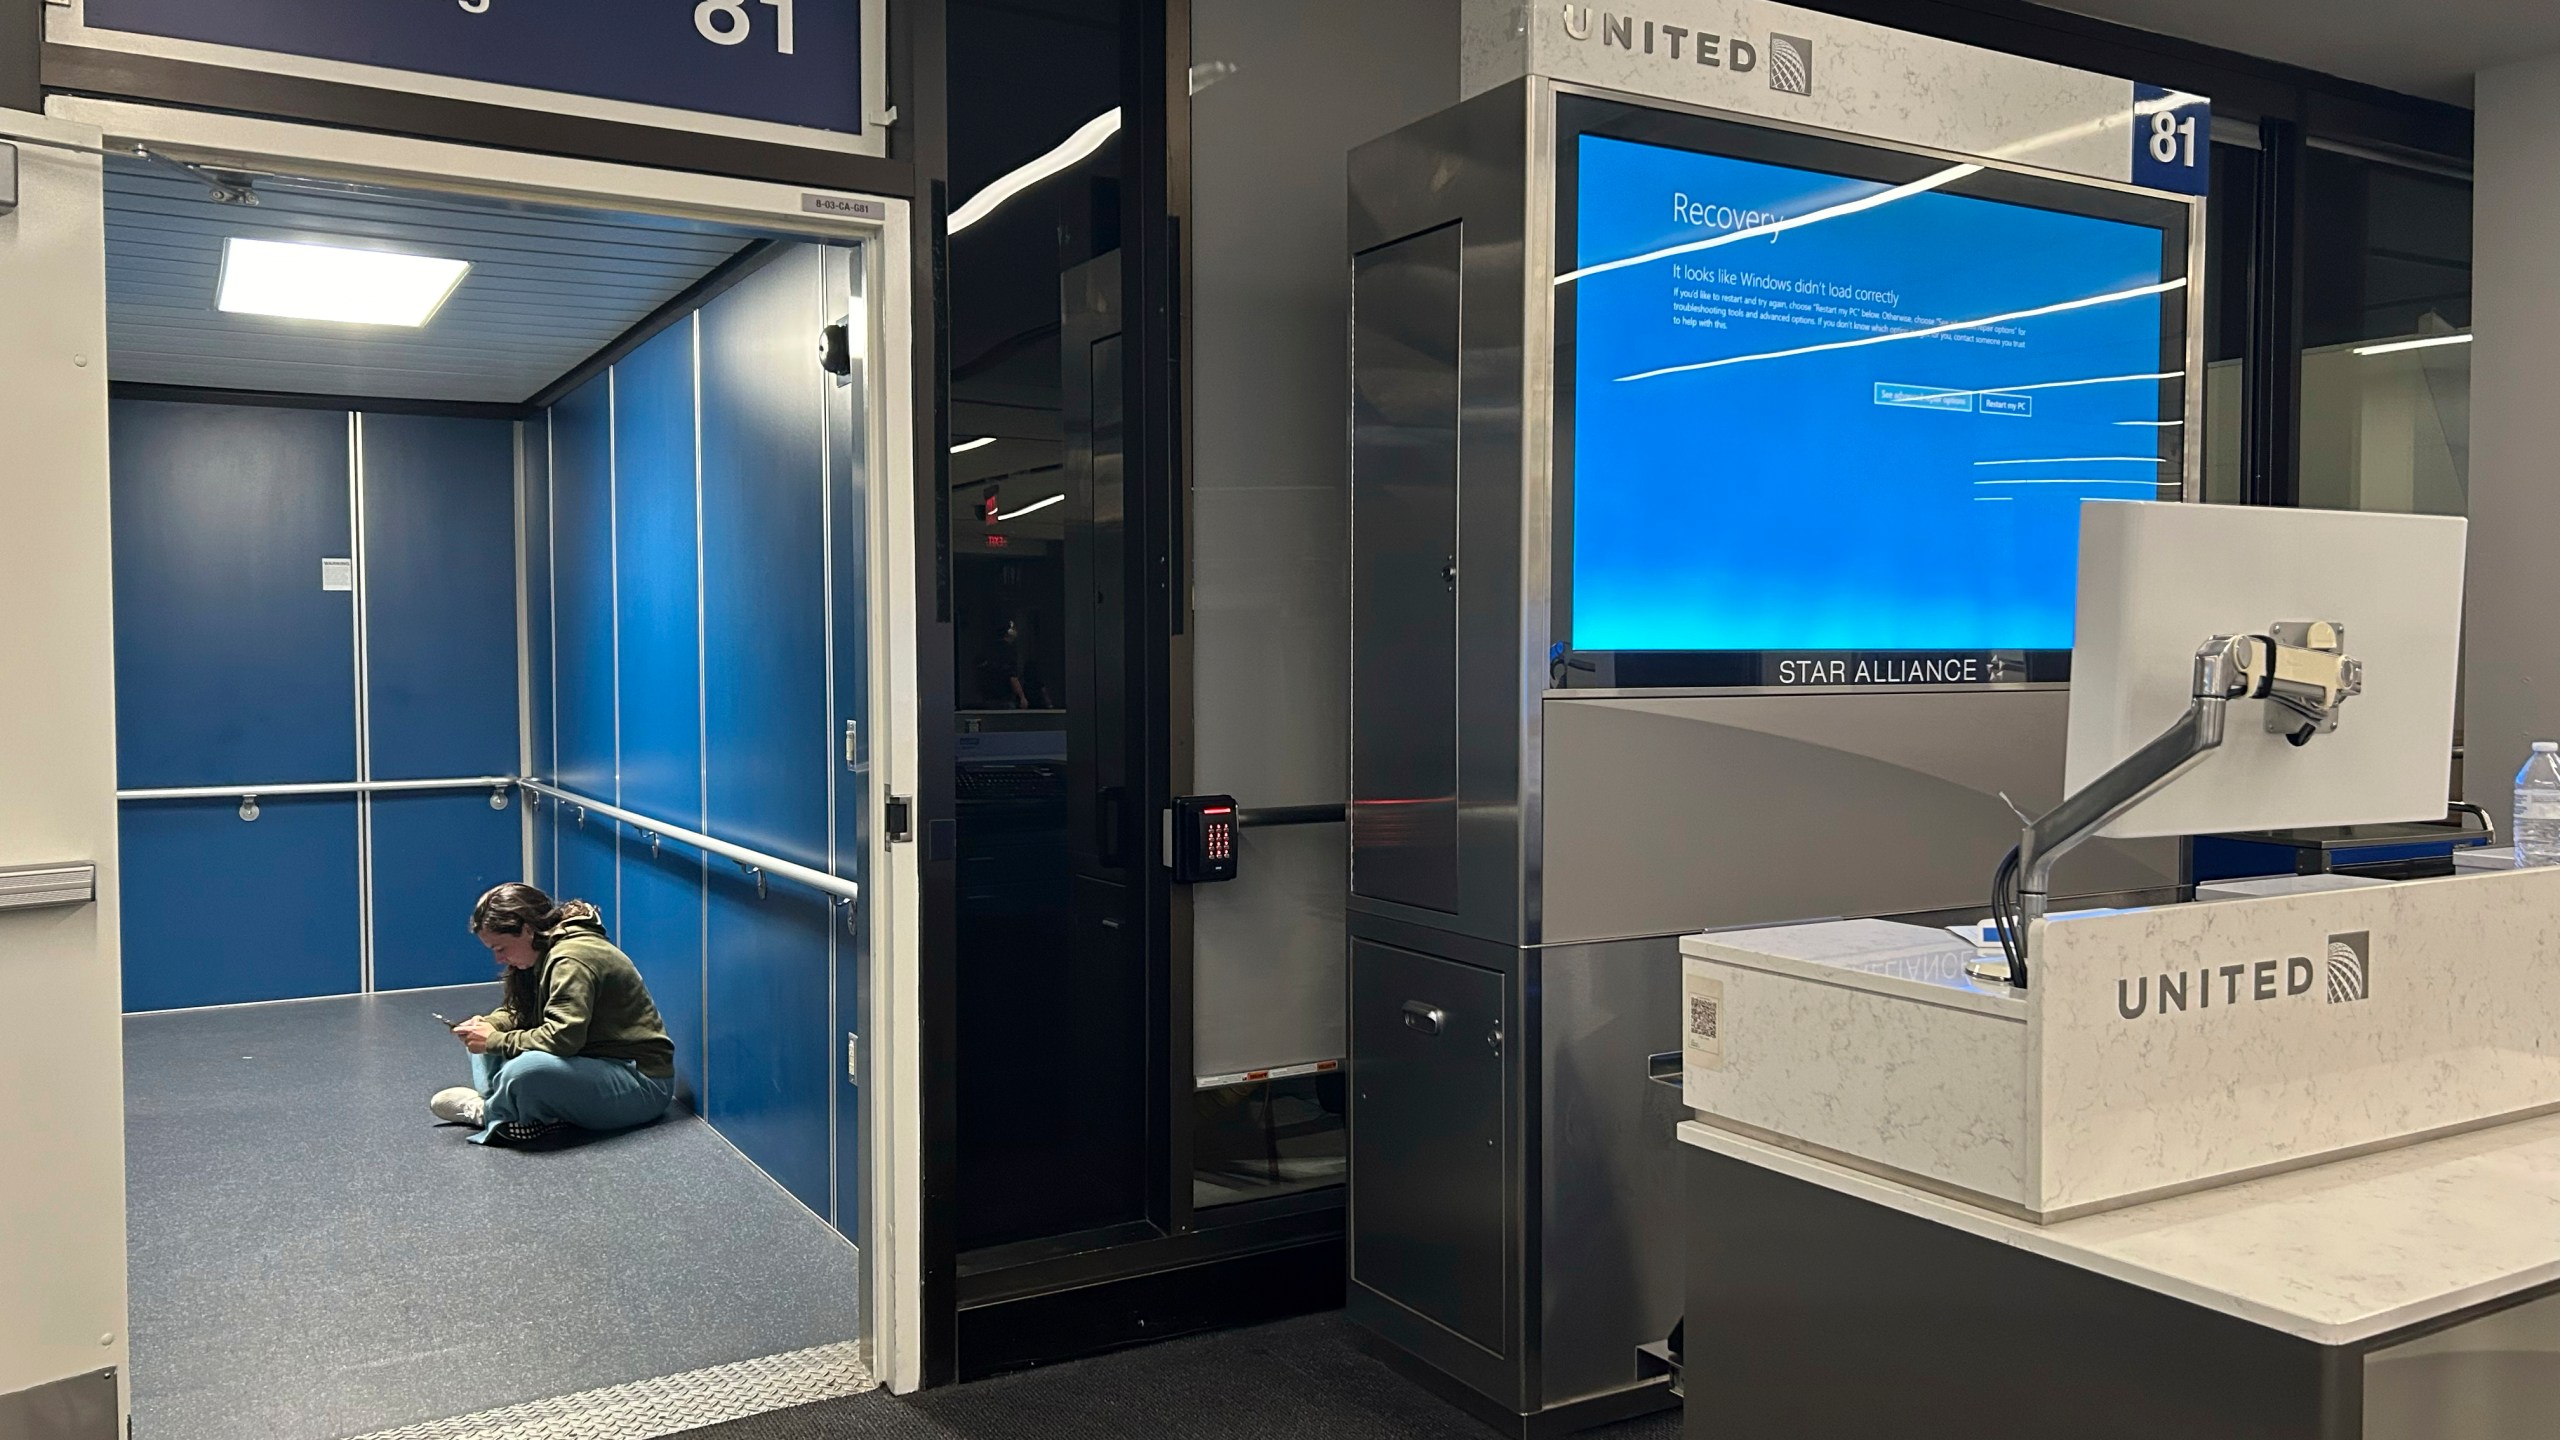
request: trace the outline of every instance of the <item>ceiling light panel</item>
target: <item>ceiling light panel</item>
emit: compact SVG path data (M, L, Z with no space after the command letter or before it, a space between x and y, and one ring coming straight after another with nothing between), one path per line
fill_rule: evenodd
M303 242L283 242L234 237L227 240L218 304L223 312L356 324L415 328L425 325L452 294L471 267L468 261Z

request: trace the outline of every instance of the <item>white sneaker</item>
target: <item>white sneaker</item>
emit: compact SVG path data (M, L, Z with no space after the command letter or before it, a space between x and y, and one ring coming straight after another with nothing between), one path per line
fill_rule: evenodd
M478 1127L485 1123L485 1099L471 1087L452 1087L439 1092L430 1099L430 1111L440 1122Z

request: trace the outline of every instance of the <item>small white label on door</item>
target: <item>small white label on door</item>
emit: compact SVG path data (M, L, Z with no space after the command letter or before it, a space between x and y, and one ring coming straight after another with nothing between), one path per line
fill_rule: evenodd
M1684 1047L1686 1063L1711 1071L1720 1071L1724 1064L1722 1044L1725 1018L1724 987L1719 979L1692 974L1685 979L1685 1014Z
M324 591L347 592L352 591L354 582L353 563L351 558L335 557L323 557L321 564L321 582Z
M887 206L881 201L854 197L803 192L803 212L858 220L879 221L887 219Z

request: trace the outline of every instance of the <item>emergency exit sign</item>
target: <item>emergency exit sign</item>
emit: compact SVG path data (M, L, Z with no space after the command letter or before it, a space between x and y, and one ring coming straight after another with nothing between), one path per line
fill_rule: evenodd
M664 107L702 114L859 135L863 128L862 0L84 0L84 27Z

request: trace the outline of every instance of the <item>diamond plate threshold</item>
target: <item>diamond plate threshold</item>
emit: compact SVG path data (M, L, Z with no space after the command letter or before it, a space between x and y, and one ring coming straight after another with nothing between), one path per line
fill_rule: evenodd
M351 1440L652 1440L724 1422L864 1392L877 1386L854 1343L848 1342L749 1360L446 1419L374 1432Z

